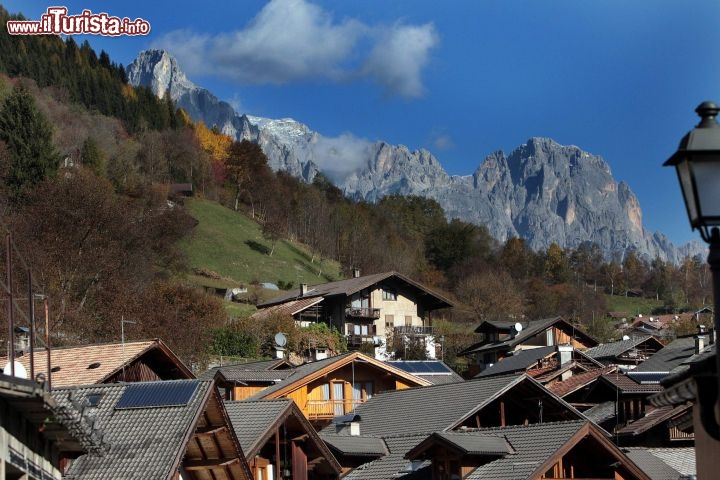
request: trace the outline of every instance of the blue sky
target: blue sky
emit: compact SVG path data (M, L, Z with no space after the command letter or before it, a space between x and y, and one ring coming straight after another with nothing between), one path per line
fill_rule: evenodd
M450 174L470 175L488 154L499 149L509 152L532 136L546 136L602 156L609 163L616 179L627 182L640 200L646 229L663 232L677 243L700 238L690 230L674 172L660 164L674 152L681 137L698 122L693 109L704 99L720 100L720 3L716 0L502 0L433 1L419 0L246 0L234 2L126 1L117 3L75 0L67 2L5 1L4 7L36 21L52 4L66 6L71 15L85 10L133 19L142 18L151 24L150 35L135 37L85 36L97 50L105 49L114 61L128 65L142 48L164 47L176 56L190 79L246 113L273 118L292 117L327 137L386 142L431 150Z

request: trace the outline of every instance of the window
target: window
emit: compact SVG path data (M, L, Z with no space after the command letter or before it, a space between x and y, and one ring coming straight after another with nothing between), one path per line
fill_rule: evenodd
M394 290L383 289L382 294L382 299L388 301L396 301L397 299L397 294Z
M387 329L391 329L394 328L394 315L385 315L385 325Z
M412 316L405 316L405 326L412 326Z

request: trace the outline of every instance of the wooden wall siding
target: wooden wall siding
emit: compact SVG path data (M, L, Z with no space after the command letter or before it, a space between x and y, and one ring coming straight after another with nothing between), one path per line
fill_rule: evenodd
M132 382L155 381L162 380L152 368L142 360L138 360L122 369L104 383Z
M399 379L398 378L395 382L395 389L397 390L401 390L410 388L413 386Z
M267 387L263 386L234 386L233 389L233 400L239 401L240 400L244 400L258 392L262 391Z
M291 444L292 466L292 480L308 480L308 467L307 456L300 446L294 441Z

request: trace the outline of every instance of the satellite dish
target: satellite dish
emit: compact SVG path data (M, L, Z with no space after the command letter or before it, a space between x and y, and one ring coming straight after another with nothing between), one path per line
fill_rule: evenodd
M622 338L623 341L627 341L631 339L630 338L628 335L624 335Z
M514 326L515 330L519 333L522 331L523 327L521 323L519 322L517 322Z
M26 370L24 366L20 363L14 360L14 376L18 378L27 379L28 375ZM10 376L12 371L10 362L7 362L3 368L3 373L8 376Z
M276 345L283 347L287 344L287 339L285 335L280 332L276 334L274 338Z

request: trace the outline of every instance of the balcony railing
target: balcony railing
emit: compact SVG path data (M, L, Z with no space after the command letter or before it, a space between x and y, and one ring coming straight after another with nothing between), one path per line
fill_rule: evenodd
M394 329L394 334L398 335L421 336L426 336L433 335L433 326L395 326Z
M345 311L346 318L367 319L371 319L375 320L380 318L380 309L376 308L362 308L348 307Z
M358 347L365 343L369 343L378 344L379 342L377 336L369 335L349 334L351 335L347 335L347 341L349 347Z
M346 399L344 400L326 400L308 401L307 404L306 409L309 419L327 419L348 414L353 411L356 406L362 404L364 401L357 399Z

